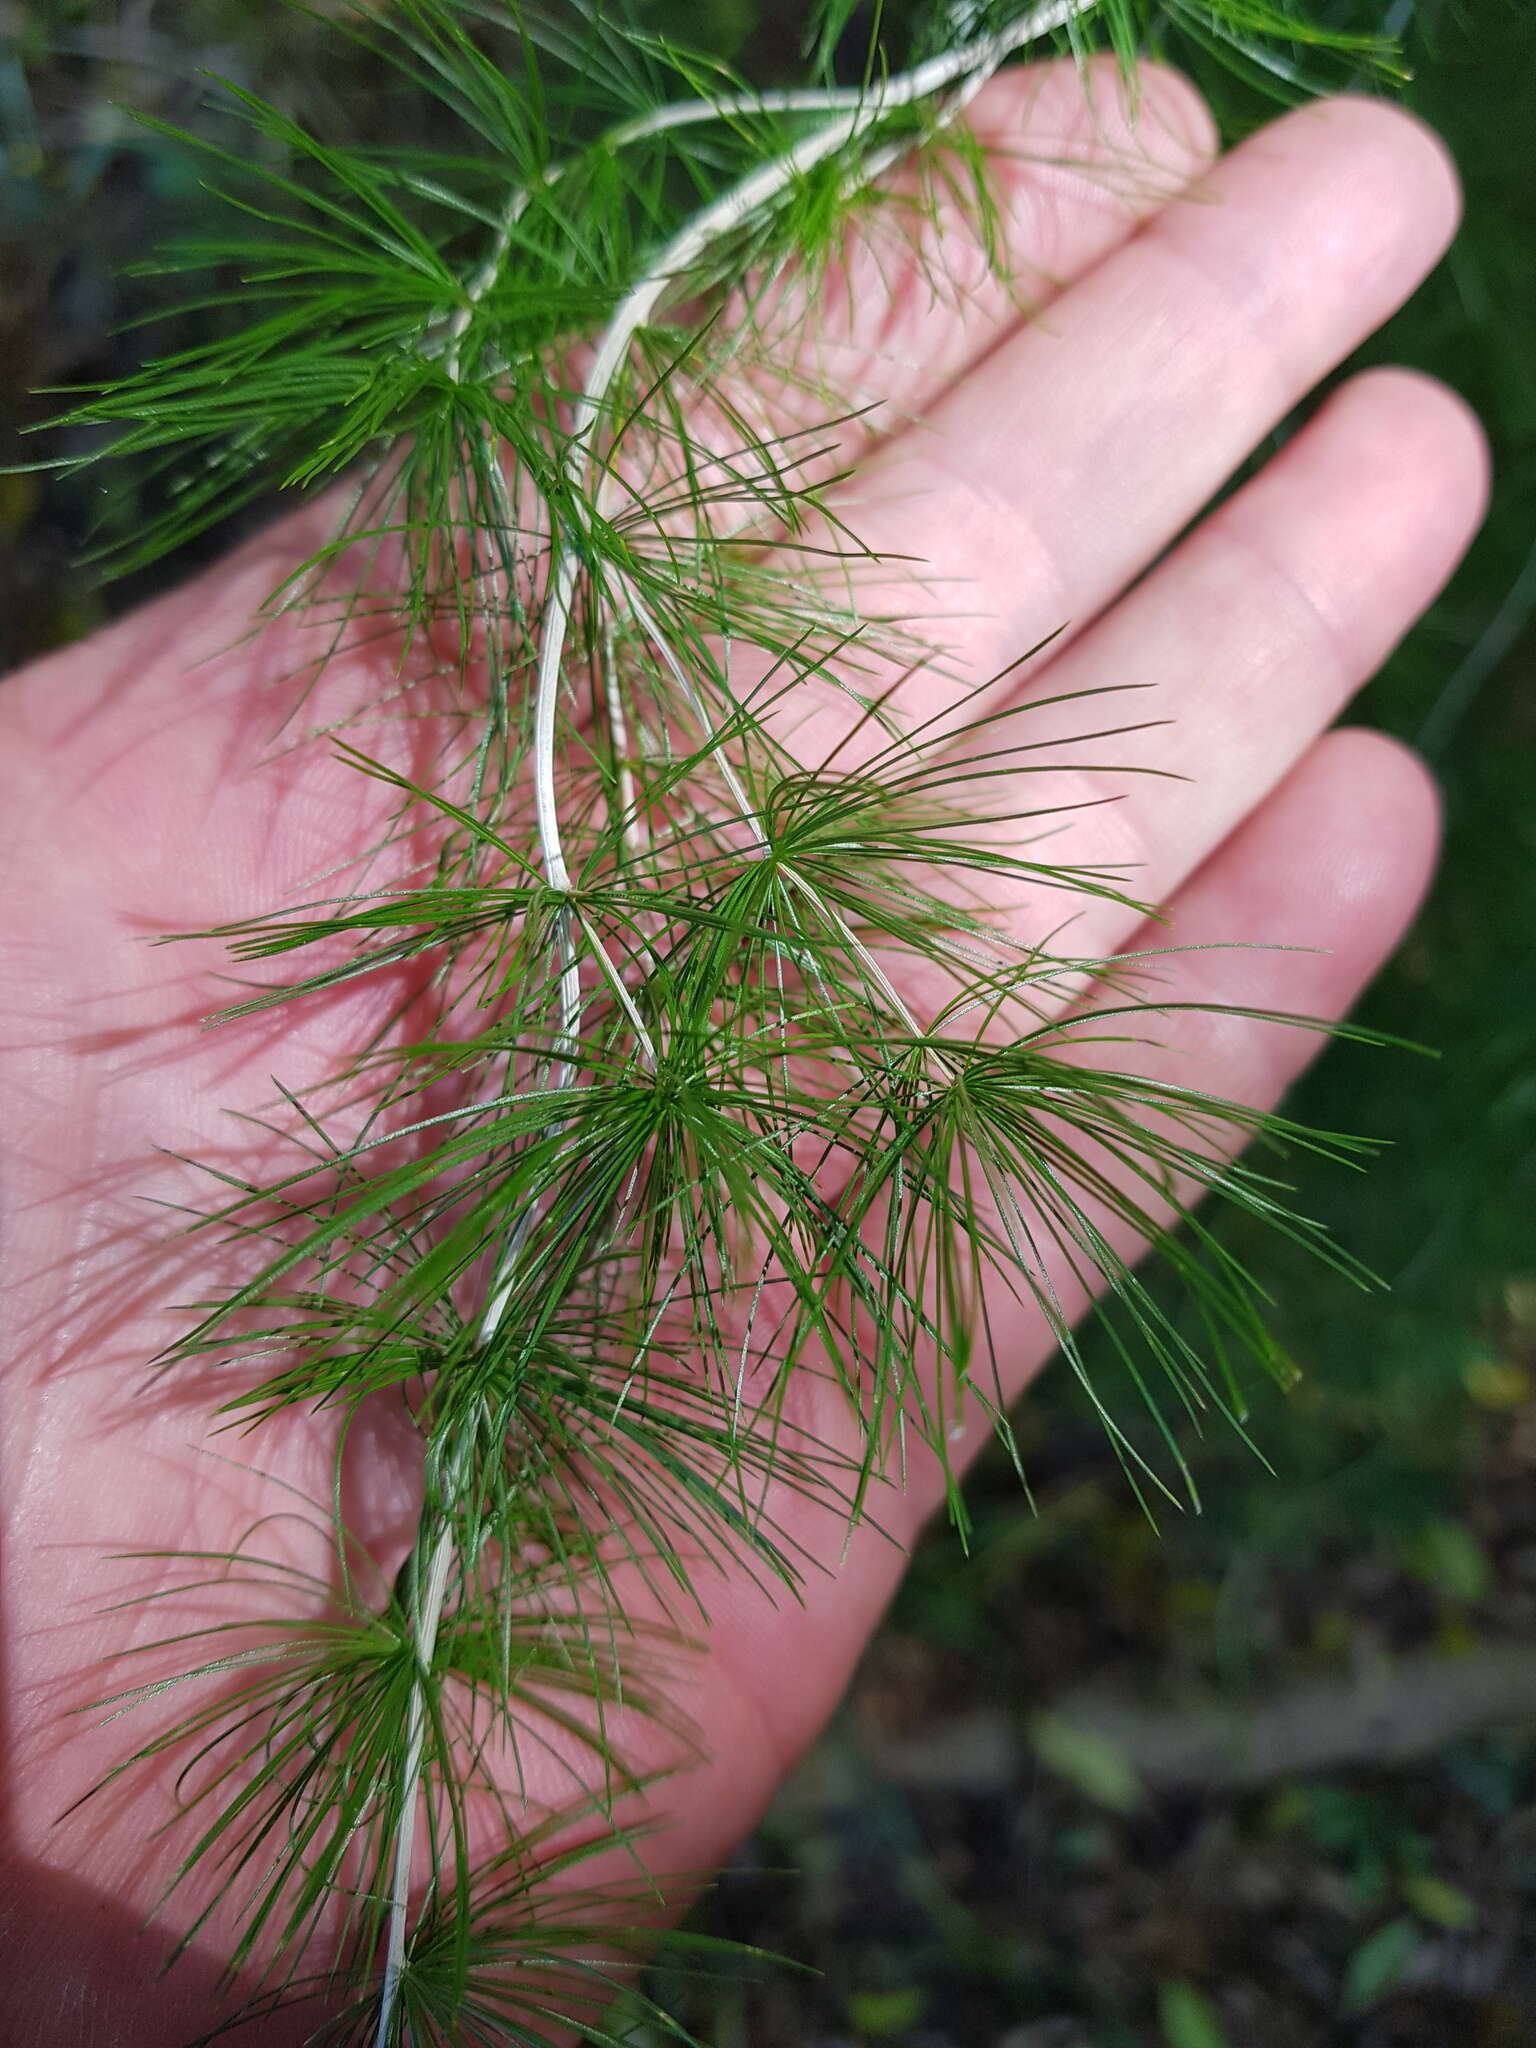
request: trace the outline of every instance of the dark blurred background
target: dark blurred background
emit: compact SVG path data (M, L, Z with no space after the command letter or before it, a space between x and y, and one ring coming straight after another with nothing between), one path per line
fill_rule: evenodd
M927 1543L836 1724L724 1879L700 1924L810 1964L812 1975L745 1963L707 1986L663 1965L660 1983L710 2048L1513 2048L1536 2041L1536 548L1536 18L1517 0L1422 0L1390 9L1415 72L1408 99L1451 140L1468 187L1467 225L1449 261L1367 353L1433 371L1467 394L1488 423L1499 466L1494 515L1458 580L1364 698L1363 715L1421 747L1442 782L1450 818L1445 868L1416 933L1366 1004L1368 1022L1440 1048L1438 1064L1353 1046L1331 1050L1300 1094L1304 1116L1392 1141L1368 1177L1300 1168L1303 1198L1391 1287L1366 1296L1261 1240L1246 1246L1304 1376L1288 1398L1255 1389L1254 1431L1275 1470L1219 1431L1194 1450L1205 1510L1150 1527L1065 1374L1045 1377L1019 1419L1038 1511L1000 1466L977 1475L974 1556L940 1533ZM229 75L336 134L398 134L401 104L321 20L232 0L0 0L0 461L17 459L16 429L47 410L27 390L121 372L149 345L132 321L162 305L163 286L120 270L208 206L192 163L120 107L201 125L200 67ZM0 669L80 635L194 559L103 592L77 567L99 484L0 476ZM768 78L792 65L801 8L768 0L695 0L650 12ZM1187 50L1235 134L1265 116L1263 99Z

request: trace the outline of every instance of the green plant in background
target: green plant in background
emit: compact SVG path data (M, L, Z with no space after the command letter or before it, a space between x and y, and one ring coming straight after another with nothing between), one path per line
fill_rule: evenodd
M203 1303L164 1371L210 1367L220 1423L248 1430L297 1407L355 1416L374 1395L395 1395L419 1432L422 1510L403 1562L370 1555L326 1503L327 1568L310 1574L262 1547L182 1560L183 1588L246 1587L251 1621L162 1635L152 1676L114 1691L113 1709L189 1699L123 1766L184 1758L172 1882L235 1928L229 1966L258 1984L253 2010L315 1997L324 2041L555 2041L569 2020L610 2041L600 2014L656 1909L644 1886L608 1874L637 1845L621 1809L649 1778L626 1744L637 1719L679 1755L689 1740L667 1682L727 1562L790 1598L811 1569L765 1505L790 1490L853 1526L917 1445L947 1464L957 1417L978 1410L1012 1451L977 1295L984 1275L1032 1297L1141 1492L1187 1490L1179 1412L1240 1414L1239 1361L1290 1376L1243 1263L1188 1210L1197 1194L1355 1274L1271 1177L1223 1158L1248 1140L1349 1159L1352 1143L1078 1056L1157 1011L1124 963L1088 1008L1062 1001L1108 964L1009 942L976 905L1002 883L1128 902L1117 875L1009 851L1031 809L997 812L993 788L1059 760L985 694L949 721L908 716L902 686L943 657L926 619L862 601L890 572L830 506L826 446L848 411L796 343L822 269L910 159L918 207L965 199L985 235L992 200L959 116L999 65L1054 41L1134 55L1155 14L1286 85L1303 81L1301 45L1357 61L1382 45L1254 0L1147 9L1123 0L937 9L895 53L832 0L816 13L805 82L771 91L614 13L405 0L334 28L438 105L459 142L406 151L327 143L239 84L222 87L235 139L195 144L232 205L228 227L168 249L164 272L220 275L220 330L79 401L56 422L137 466L128 515L102 545L119 570L137 571L273 489L339 488L333 532L271 595L266 623L294 636L296 685L357 646L387 644L416 739L407 768L336 740L337 768L390 788L390 832L337 895L220 931L236 963L295 962L226 1010L235 1019L374 979L405 993L323 1089L283 1100L291 1173L229 1186L192 1228L249 1260L238 1282ZM1149 1450L1057 1303L1062 1278L1107 1286L1098 1344L1153 1419ZM1105 1214L1158 1248L1192 1322L1133 1274L1106 1235ZM821 720L821 766L790 742L789 698ZM802 1419L827 1388L845 1403L847 1443ZM1085 707L1086 740L1112 748L1127 723L1116 706Z

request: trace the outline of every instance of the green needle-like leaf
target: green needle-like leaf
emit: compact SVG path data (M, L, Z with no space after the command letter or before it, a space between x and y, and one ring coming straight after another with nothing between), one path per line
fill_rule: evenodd
M389 814L378 844L303 901L219 927L236 983L222 1026L292 1005L296 1029L362 981L388 990L388 1012L319 1085L246 1122L260 1170L219 1166L191 1234L220 1273L158 1368L206 1389L215 1427L257 1444L273 1425L338 1421L337 1501L367 1417L402 1417L417 1455L414 1535L370 1553L332 1505L308 1517L317 1564L300 1571L253 1537L228 1555L155 1559L171 1621L103 1704L149 1725L123 1767L169 1776L168 1875L188 1946L218 1924L252 1993L231 2028L306 2005L317 2045L554 2044L578 2024L599 2045L621 1989L647 2041L689 2040L631 1981L664 1904L645 1881L629 1803L651 1787L625 1750L638 1718L684 1762L697 1744L670 1682L735 1578L792 1601L900 1477L914 1438L936 1455L965 1533L952 1441L970 1411L1011 1444L993 1319L1011 1296L1055 1339L1143 1497L1196 1498L1184 1427L1214 1415L1241 1429L1246 1370L1289 1378L1253 1277L1196 1208L1210 1199L1367 1279L1240 1149L1358 1159L1360 1145L1139 1073L1137 1050L1165 1024L1152 959L1080 959L1058 943L1084 905L1152 915L1112 865L1052 859L1050 832L1091 805L1139 720L1130 688L1000 712L997 685L951 678L943 715L909 716L911 679L944 666L920 619L867 615L864 594L902 571L865 547L834 489L861 395L822 390L770 310L815 292L853 233L896 203L908 225L959 205L1000 269L1003 219L984 156L956 116L998 66L1048 45L1135 55L1172 27L1293 88L1318 64L1390 61L1378 38L1337 32L1283 0L994 0L922 10L909 46L859 41L852 0L814 7L807 83L764 91L606 4L394 0L333 22L458 137L401 153L330 143L236 82L212 79L228 140L155 132L194 153L229 217L156 259L216 320L113 385L68 397L73 469L108 460L125 487L100 536L110 566L137 569L266 494L336 491L333 528L270 595L295 696L362 649L421 746L410 772L334 734L334 774L370 777ZM1071 1325L1095 1298L1122 1385L1092 1375ZM831 706L843 738L802 759L795 711ZM1137 1276L1148 1246L1182 1285L1188 1322ZM154 487L160 510L138 517L130 477Z

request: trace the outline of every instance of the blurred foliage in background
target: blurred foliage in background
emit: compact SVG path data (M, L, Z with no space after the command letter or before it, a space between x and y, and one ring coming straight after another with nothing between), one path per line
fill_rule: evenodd
M1064 1374L1032 1392L1020 1426L1039 1491L1034 1515L1001 1469L977 1476L978 1554L966 1565L943 1538L925 1547L841 1717L708 1907L713 1926L814 1966L808 1977L761 1969L716 1986L667 1985L713 2048L1222 2048L1507 2046L1536 2041L1536 669L1536 16L1518 0L1406 0L1391 10L1415 70L1409 100L1451 140L1468 189L1467 227L1447 264L1367 353L1447 378L1488 422L1499 468L1494 514L1466 569L1364 698L1363 715L1425 751L1445 788L1449 833L1443 876L1411 942L1368 1000L1369 1022L1441 1049L1439 1063L1341 1046L1305 1085L1305 1117L1390 1138L1392 1151L1363 1179L1302 1171L1309 1202L1392 1287L1364 1297L1265 1240L1252 1248L1304 1377L1289 1398L1258 1391L1254 1430L1276 1470L1220 1435L1197 1451L1205 1513L1149 1528ZM194 167L121 107L204 124L199 68L232 76L325 128L386 143L413 130L396 89L314 18L234 0L0 0L0 459L14 459L30 387L120 373L146 348L159 285L120 271L207 209ZM152 587L146 580L101 593L78 568L97 483L0 477L0 668L78 636ZM772 78L793 68L799 9L770 0L679 0L649 13ZM1186 51L1236 133L1270 110Z

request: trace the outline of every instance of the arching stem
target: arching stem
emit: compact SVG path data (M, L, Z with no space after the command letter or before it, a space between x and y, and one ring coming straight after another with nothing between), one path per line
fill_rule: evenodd
M599 427L641 329L714 244L733 233L817 166L846 148L886 114L948 92L951 118L1010 55L1054 32L1097 0L1047 0L1010 25L855 92L795 95L752 103L787 112L827 110L833 118L696 214L622 300L598 347L573 416L561 470L573 500L596 468ZM456 1550L451 1526L444 1526L432 1547L416 1619L417 1680L403 1761L400 1817L391 1861L390 1902L376 2048L392 2048L409 1925L409 1891L427 1734L426 1690ZM534 688L532 775L536 831L546 883L557 897L571 890L560 820L557 782L559 701L571 624L583 566L582 536L554 527L549 582ZM573 911L565 910L556 920L558 1017L554 1070L568 1079L581 1012L581 980ZM501 232L449 328L450 363L456 376L472 309L498 276L527 196L517 194L508 207ZM521 1217L500 1259L480 1328L481 1342L493 1335L511 1295L512 1268L532 1219ZM619 140L640 139L653 126L682 125L686 117L671 107L615 132ZM865 966L889 989L879 964L866 956Z

